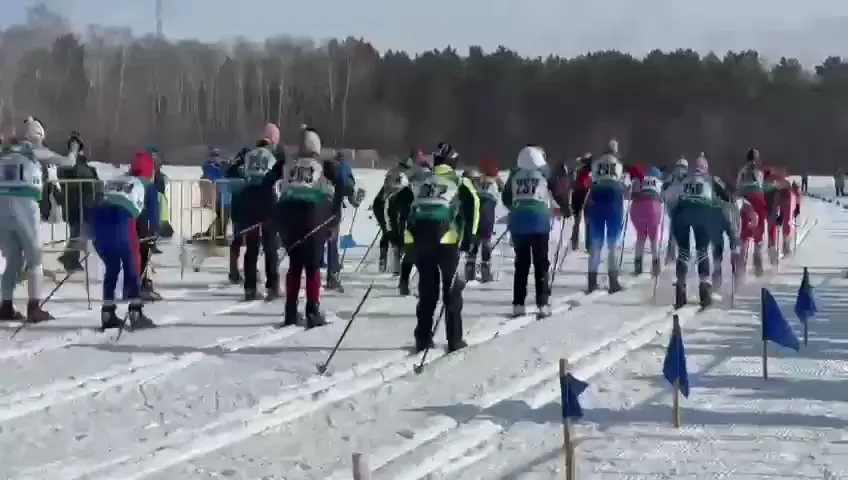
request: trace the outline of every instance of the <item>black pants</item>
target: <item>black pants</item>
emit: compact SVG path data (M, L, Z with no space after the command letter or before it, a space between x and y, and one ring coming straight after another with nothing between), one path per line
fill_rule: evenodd
M257 267L260 245L264 252L266 280L265 285L267 290L279 290L279 278L278 265L279 259L277 233L272 222L266 222L260 227L253 229L244 235L245 252L244 261L244 290L256 290L257 280Z
M835 190L835 194L840 197L845 195L844 191L844 187L836 187Z
M807 193L808 189L808 179L805 177L803 177L801 183L801 187L802 193Z
M385 232L383 229L381 235L379 242L379 258L380 263L387 263L388 259L388 253L390 244L389 240L389 236Z
M549 233L542 234L516 235L512 236L515 253L515 266L513 290L513 305L524 305L527 294L527 285L531 263L534 268L536 304L539 306L548 305L550 295L549 274L550 262L548 257L549 253Z
M400 278L400 282L403 283L408 284L411 275L412 269L415 264L414 259L414 251L413 244L405 244L403 248L403 256L401 261Z
M480 252L481 261L485 263L489 263L491 261L493 246L491 237L487 237L485 238L480 238L478 241L476 251ZM476 260L476 256L475 254L474 260Z
M457 244L428 244L416 242L413 246L413 253L415 265L419 273L419 281L418 286L419 298L416 310L417 324L415 331L416 343L428 343L432 338L432 333L434 317L441 292L445 310L446 337L449 345L462 340L463 332L461 315L463 304L462 292L463 286L462 282L455 280L459 257Z
M140 273L143 280L149 279L148 271L147 269L152 253L152 249L154 245L152 238L156 229L147 221L141 217L136 220L136 231L139 242L140 258Z
M573 189L571 197L571 208L574 220L571 238L572 245L576 245L579 240L580 234L580 226L586 199L589 191L585 189ZM588 248L589 243L589 237L588 226L584 234L586 247Z

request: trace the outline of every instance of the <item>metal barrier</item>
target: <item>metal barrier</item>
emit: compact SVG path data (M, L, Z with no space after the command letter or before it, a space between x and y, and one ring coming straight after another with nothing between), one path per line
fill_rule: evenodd
M227 226L229 218L229 208L230 196L228 187L205 180L169 180L166 184L164 195L160 194L160 223L166 220L174 229L174 237L187 239L200 235L215 242L224 240L230 230ZM90 208L95 205L102 193L105 182L101 180L81 179L60 179L57 183L59 188L58 192L53 193L53 187L46 187L44 203L50 203L47 231L42 240L45 253L59 253L70 249L84 250L84 240L90 236L85 233L90 220ZM224 217L217 221L218 213Z

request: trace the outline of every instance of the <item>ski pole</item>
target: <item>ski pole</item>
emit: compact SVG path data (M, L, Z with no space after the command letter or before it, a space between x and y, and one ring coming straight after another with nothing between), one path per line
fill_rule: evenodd
M376 243L378 238L381 236L381 232L378 231L370 243L363 256L355 268L353 273L357 273L364 263L368 255Z
M561 219L561 224L557 246L554 257L554 261L549 274L550 279L550 283L548 287L548 295L552 294L552 289L557 271L559 263L560 255L563 243L563 237L565 229L565 219Z
M277 264L277 268L279 269L282 263L288 255L290 251L294 249L299 246L313 235L330 223L336 218L335 213L322 223L314 228L301 238L294 243L290 247L286 248L284 254L280 258Z
M353 323L370 294L374 286L373 280L362 297L347 323L336 343L325 362L317 367L318 372L322 375L326 373L328 367L338 350L341 344L348 333Z
M66 282L69 278L73 275L74 271L66 273L65 277L52 289L48 296L39 303L39 308L42 308L55 294ZM22 322L14 331L10 337L10 339L14 339L18 333L22 331L30 322L28 318L24 318ZM84 262L90 254L86 252Z
M349 227L347 235L352 238L352 233L356 218L359 210L359 206L357 205L354 210L354 212L352 216L351 223ZM348 248L344 248L340 259L338 263L339 268L344 262Z

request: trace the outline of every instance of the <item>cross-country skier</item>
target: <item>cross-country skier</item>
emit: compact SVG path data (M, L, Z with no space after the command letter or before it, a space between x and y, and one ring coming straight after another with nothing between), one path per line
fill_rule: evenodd
M118 316L115 293L119 274L123 273L123 300L128 302L129 327L133 330L151 328L156 326L152 320L143 313L142 300L140 293L140 278L142 274L141 249L137 232L150 233L150 227L138 227L137 222L149 222L141 216L150 203L150 186L145 186L138 178L131 176L122 176L106 182L102 201L92 209L91 227L94 247L105 266L103 285L103 305L101 309L101 329L122 328L125 322Z
M796 191L787 178L783 168L774 167L764 170L764 193L767 215L768 250L769 260L772 265L777 265L781 254L778 250L779 240L782 236L782 254L787 255L791 252L792 244L792 226L796 209L799 213L801 211L795 207L799 204Z
M551 221L551 199L555 200L564 218L571 217L567 194L559 190L550 178L550 174L544 153L541 148L534 146L526 146L518 153L517 167L511 171L503 192L503 202L510 212L508 226L515 251L515 271L513 279L513 316L520 316L526 313L524 305L527 293L527 281L531 264L534 268L537 315L543 317L551 314L549 299L551 288L549 274L550 269L549 254L550 225Z
M590 241L590 249L587 292L594 292L598 287L598 272L601 260L601 253L606 243L608 251L609 292L614 293L622 290L619 277L618 243L625 225L624 206L625 197L629 195L629 180L625 177L623 165L618 157L618 142L610 139L607 150L592 161L591 184L586 203L586 220Z
M663 201L665 205L665 212L669 217L678 198L677 189L682 181L688 174L689 168L688 159L681 157L674 166L663 179ZM676 260L677 256L677 246L673 235L669 235L667 242L666 249L665 263L666 265Z
M236 154L224 172L223 178L219 179L222 191L222 202L226 204L229 211L232 224L233 235L229 245L228 266L228 280L234 284L242 283L242 278L238 265L244 235L239 233L242 229L250 225L239 225L236 218L233 215L233 200L245 185L244 162L246 155L253 149L248 147L244 147Z
M388 206L385 199L398 192L392 190L398 185L401 178L398 174L402 174L407 183L409 178L417 176L419 170L424 171L423 152L419 149L411 149L409 155L386 173L382 188L378 192L372 205L372 210L381 232L381 237L379 241L379 271L383 273L388 270L388 257L390 246L390 234L387 229L389 225L386 216ZM399 262L401 252L397 251L393 258ZM395 271L395 263L393 260L393 274Z
M385 222L385 229L383 235L392 252L392 271L398 273L399 277L398 289L401 296L406 296L410 294L409 280L414 262L411 236L405 230L406 221L409 215L409 207L414 196L408 173L411 170L396 170L386 177L382 191L382 203L384 207L383 217Z
M306 307L305 312L306 327L311 328L326 324L326 319L320 309L321 282L320 265L333 216L333 198L335 190L343 188L340 176L335 169L337 163L319 160L322 146L318 133L312 129L305 129L302 135L297 157L284 165L280 161L266 177L265 184L273 184L280 179L281 192L277 206L277 223L281 226L280 237L288 254L289 266L286 276L286 297L284 326L299 324L301 318L298 312L298 298L302 278L305 274Z
M678 246L678 254L676 268L676 283L675 308L682 308L687 302L686 278L688 273L688 262L691 258L690 231L694 234L699 283L699 295L701 306L706 307L712 303L712 287L710 283L710 262L709 247L711 242L722 237L723 233L730 230L721 202L729 202L730 198L724 185L719 179L710 174L707 159L702 155L691 163L689 173L678 186L670 188L669 192L677 195L678 199L671 212L671 232ZM732 248L736 246L731 242Z
M82 141L74 135L69 139L70 151L67 157L58 155L42 145L47 133L39 121L29 117L25 122L27 127L25 140L4 147L0 154L0 252L6 260L6 265L0 281L0 291L2 298L0 305L0 320L19 320L24 317L14 309L13 293L21 272L25 267L28 287L27 322L39 322L55 318L41 307L41 285L43 274L42 259L43 255L40 235L41 219L39 204L43 191L42 165L73 166Z
M160 212L160 193L155 181L155 164L151 155L145 151L140 151L135 156L130 166L129 175L137 178L144 187L144 209L135 221L136 232L140 247L140 265L139 272L141 276L141 299L147 301L157 301L163 299L154 289L152 280L148 273L148 267L159 230Z
M736 183L736 193L749 203L757 221L753 228L748 226L752 223L750 217L742 217L742 223L743 227L741 233L741 253L742 261L747 263L748 253L748 244L751 239L754 243L753 260L755 275L761 276L763 272L762 244L767 218L764 181L765 176L760 164L760 155L757 149L751 148L746 155L746 164L738 173Z
M579 247L580 229L581 222L585 221L583 212L591 183L591 168L593 160L593 156L590 152L577 159L577 164L573 172L573 180L571 188L570 206L574 219L574 223L571 236L571 249L576 251ZM589 231L588 223L585 227L585 244L587 251L589 248Z
M467 176L476 190L477 195L480 201L480 221L477 240L470 253L466 256L465 271L465 281L476 280L477 269L476 258L479 251L481 259L480 268L480 280L484 283L491 282L493 278L491 267L492 247L492 239L496 217L496 209L504 187L502 181L498 176L497 168L490 168L484 173L482 164L480 170L472 169L467 171Z
M274 182L266 181L268 175L280 161L275 155L280 136L278 126L269 123L265 127L261 138L253 149L246 153L241 167L244 183L233 196L231 205L233 222L236 226L236 235L242 234L245 247L244 264L244 301L253 301L259 298L257 290L257 266L260 248L264 251L266 301L272 301L280 297L280 282L278 268L279 258L277 225L274 221L277 193Z
M366 193L364 189L356 188L355 178L348 162L343 153L339 152L335 157L327 161L335 164L333 169L338 172L339 178L337 184L342 187L335 190L333 197L333 218L326 247L326 263L327 267L326 288L344 292L340 277L341 267L338 247L339 237L339 231L345 200L351 206L358 209Z
M662 200L663 185L659 169L652 168L643 174L635 169L632 170L631 176L633 180L632 189L632 202L630 210L630 217L634 227L636 235L634 258L634 275L640 275L643 270L643 255L646 241L650 241L650 247L652 259L651 266L651 275L655 277L659 275L660 271L659 242L661 221L664 215Z
M450 144L440 143L433 155L433 173L412 181L412 195L403 193L410 189L398 192L399 207L410 211L405 227L413 240L414 260L419 273L419 298L416 310L415 347L417 352L433 347L433 319L441 291L444 311L448 352L452 352L468 346L463 339L462 318L462 294L464 283L458 274L459 255L470 252L476 240L479 223L479 199L472 183L455 172L459 156Z

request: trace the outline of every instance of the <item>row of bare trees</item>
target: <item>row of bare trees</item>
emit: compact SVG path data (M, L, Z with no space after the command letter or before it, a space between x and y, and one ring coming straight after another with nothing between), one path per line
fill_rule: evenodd
M411 57L403 52L378 53L368 42L351 38L322 44L285 37L269 39L262 44L239 41L221 44L134 37L129 29L91 26L83 37L73 35L66 21L43 6L31 8L27 23L0 31L0 131L13 129L26 115L35 114L45 123L54 142L73 129L83 132L90 155L100 161L120 162L141 145L154 142L163 149L168 162L199 162L207 145L233 149L253 140L264 121L279 123L285 139L294 139L302 123L318 127L327 145L376 149L385 156L401 154L411 147L430 147L442 139L454 143L467 162L489 155L508 165L521 144L542 144L551 157L569 159L616 136L628 158L648 164L665 164L680 156L706 152L714 165L736 166L749 146L759 147L768 161L797 169L830 170L848 154L848 64L833 56L809 72L794 58L768 66L755 51L701 56L690 50L653 52L642 60L616 51L598 52L570 60L557 57L526 59L503 47L489 54L473 47L464 58L450 48Z

